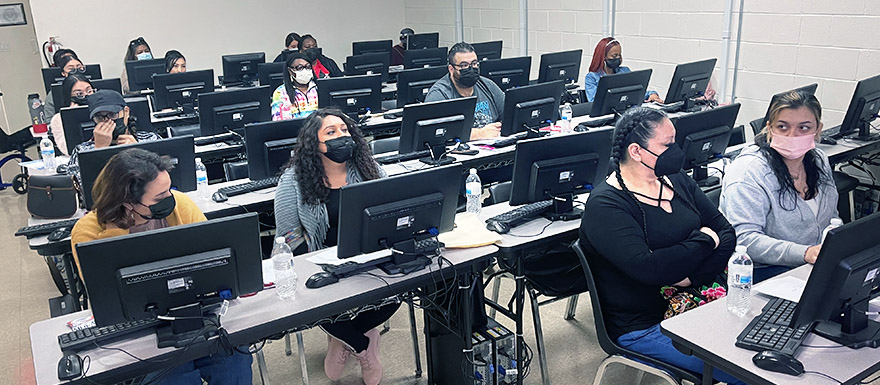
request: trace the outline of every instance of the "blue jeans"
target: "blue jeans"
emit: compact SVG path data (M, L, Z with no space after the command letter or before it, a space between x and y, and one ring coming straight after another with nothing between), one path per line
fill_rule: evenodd
M195 385L202 385L202 378L210 385L251 385L253 381L251 365L253 360L252 355L235 352L232 356L225 356L221 353L197 359L183 364L172 369L160 379L157 385L176 385L180 384ZM143 382L151 381L165 371L158 371L146 375Z
M780 274L788 271L793 268L789 266L771 265L765 265L754 268L753 273L753 285L773 277Z
M619 337L617 341L619 345L623 347L670 364L682 369L692 372L702 374L704 362L698 358L684 354L673 347L671 339L661 333L659 323L647 329L630 332ZM724 382L730 384L746 384L736 378L717 369L713 371L713 378L718 381Z

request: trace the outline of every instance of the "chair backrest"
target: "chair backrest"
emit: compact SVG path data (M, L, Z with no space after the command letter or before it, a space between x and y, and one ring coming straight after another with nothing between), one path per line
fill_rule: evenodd
M705 192L706 195L716 208L719 207L720 203L720 198L721 192L722 190L720 186L715 186L717 187Z
M223 164L224 171L227 181L230 181L247 178L248 176L248 165L247 161L241 161L237 162L229 162Z
M592 108L592 103L584 101L584 102L572 105L572 116L575 117L585 116L588 115Z
M745 129L744 125L738 125L740 126L735 126L731 132L731 135L728 143L728 147L737 145L745 143L746 139L745 133Z
M493 185L489 187L490 196L487 200L486 204L490 205L508 201L510 197L511 187L511 181L505 181Z
M763 128L761 125L762 121L763 123L763 118L760 118L753 120L749 123L753 131L754 135L757 135Z
M399 137L391 137L389 138L375 139L369 143L373 154L378 154L390 152L396 152L399 148Z

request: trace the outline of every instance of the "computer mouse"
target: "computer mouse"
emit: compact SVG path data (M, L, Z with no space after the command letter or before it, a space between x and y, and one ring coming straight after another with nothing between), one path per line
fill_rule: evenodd
M48 236L48 240L52 242L57 242L65 239L69 237L71 233L71 227L62 227L54 231Z
M457 149L460 150L470 150L470 145L464 142L459 142L457 146Z
M307 279L306 284L306 288L318 288L334 283L338 282L339 278L331 273L322 271L314 274Z
M57 372L59 380L65 381L75 379L82 376L82 359L75 353L69 352L65 352L63 357L59 360Z
M798 360L790 355L776 351L769 350L765 350L753 356L752 361L758 367L765 370L787 374L794 376L798 376L804 373L804 365Z
M821 137L820 142L820 143L825 144L831 145L835 145L837 144L837 140L833 139L835 138L827 137Z
M219 203L224 202L228 200L228 196L224 193L220 191L215 191L212 196L212 200Z
M488 229L497 233L502 234L509 232L510 228L507 224L502 222L496 221L490 221L488 222L487 223L487 229Z
M67 164L59 164L56 168L56 173L62 175L67 174L68 166Z

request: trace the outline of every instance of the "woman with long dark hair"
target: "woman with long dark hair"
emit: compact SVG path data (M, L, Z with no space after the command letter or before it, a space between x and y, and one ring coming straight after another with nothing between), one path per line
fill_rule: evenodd
M815 263L821 247L822 232L837 215L838 195L827 156L814 146L822 130L820 103L814 95L803 91L793 91L779 98L772 104L767 124L755 138L755 144L744 149L729 167L723 180L720 208L736 230L738 244L746 246L755 264L754 281L758 282L805 263Z
M84 74L78 73L72 73L66 77L62 84L62 105L58 108L87 105L86 97L93 94L94 90L90 81ZM64 155L69 155L67 149L61 113L57 113L52 116L49 127L54 139L55 144Z
M127 76L127 71L124 65L126 61L145 60L153 59L152 52L150 47L143 37L139 37L130 41L130 42L126 49L123 65L123 71L120 77L122 87L123 95L130 94L130 88Z
M285 70L282 84L273 93L271 108L272 121L300 118L306 117L318 108L318 95L312 67L306 56L300 53L291 53L285 63Z
M170 50L166 52L164 57L165 61L165 67L166 73L174 74L175 73L183 73L187 71L187 65L186 58L179 51L175 50Z
M337 245L339 214L339 189L346 185L380 178L386 175L374 160L370 149L355 122L341 111L334 108L324 108L313 112L304 122L293 150L291 159L279 181L275 198L275 213L278 236L284 237L296 255ZM379 333L376 327L390 318L400 305L385 305L375 310L361 312L357 317L349 321L341 321L321 326L328 334L328 351L324 362L326 375L334 381L339 379L347 361L353 355L359 361L364 381L367 385L377 385L381 379L382 368L379 358Z
M588 73L585 78L585 92L589 102L593 102L597 91L598 82L600 78L608 74L627 73L631 72L630 68L622 65L623 60L621 43L613 37L607 37L600 40L594 49ZM662 102L662 100L655 91L647 91L645 95L645 101L655 101Z

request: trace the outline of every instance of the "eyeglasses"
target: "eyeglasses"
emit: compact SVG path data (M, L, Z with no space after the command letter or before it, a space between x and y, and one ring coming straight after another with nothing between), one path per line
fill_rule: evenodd
M72 92L72 96L78 98L83 98L89 95L90 95L94 94L96 90L90 87L84 91L77 90Z
M99 123L111 120L114 120L119 118L119 112L115 112L117 113L105 113L107 114L100 113L94 116L93 119L96 123Z
M479 60L475 60L471 62L462 62L457 64L453 64L453 66L461 70L464 70L470 68L479 68L480 63Z
M311 70L312 68L312 66L308 64L306 65L300 65L292 67L289 68L293 71L300 71L306 69Z

